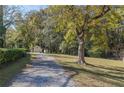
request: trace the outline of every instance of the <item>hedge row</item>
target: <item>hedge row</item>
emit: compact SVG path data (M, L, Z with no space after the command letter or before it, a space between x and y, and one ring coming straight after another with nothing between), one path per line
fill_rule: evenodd
M15 49L10 49L0 48L0 64L6 63L9 62L16 61L16 60L25 56L26 56L26 49L21 48Z

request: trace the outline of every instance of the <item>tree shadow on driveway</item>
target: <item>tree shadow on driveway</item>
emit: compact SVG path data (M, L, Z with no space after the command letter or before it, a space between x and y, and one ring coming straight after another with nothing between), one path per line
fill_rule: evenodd
M14 87L63 87L74 86L74 83L72 79L74 76L78 74L78 72L63 69L60 65L56 64L53 60L47 60L33 59L31 63L29 64L33 66L28 68L23 69L21 73L17 74L10 82L7 86Z

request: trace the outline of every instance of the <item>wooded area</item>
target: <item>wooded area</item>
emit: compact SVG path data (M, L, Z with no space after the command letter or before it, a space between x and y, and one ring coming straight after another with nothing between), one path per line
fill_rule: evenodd
M77 62L81 63L79 64L86 63L84 57L84 56L91 57L109 58L116 59L121 59L121 61L124 56L124 52L123 54L124 48L124 11L123 13L124 7L122 6L105 6L107 5L99 6L91 6L93 5L87 6L82 6L84 5L78 6L74 5L52 6L48 6L47 8L39 10L40 11L31 11L24 14L21 10L19 6L2 6L1 4L0 9L0 47L3 48L25 48L29 50L27 51L33 51L34 46L38 46L50 53L60 53L74 55L78 55L79 57L79 61Z

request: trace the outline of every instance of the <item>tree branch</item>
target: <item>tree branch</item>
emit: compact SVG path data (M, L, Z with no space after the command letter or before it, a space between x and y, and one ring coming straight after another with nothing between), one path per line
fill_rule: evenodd
M7 12L6 10L7 14L6 13L7 17L9 17L10 18L6 20L4 26L6 29L10 27L9 26L13 23L14 19L14 13L17 11L13 8L8 8ZM10 16L8 16L8 15L9 15Z
M102 17L108 12L110 11L110 7L105 5L104 5L100 14L97 15L89 20L88 15L86 13L84 20L84 22L82 28L81 33L79 33L79 37L82 37L84 34L85 28L87 24L93 22L91 21L96 20Z
M96 16L92 18L91 19L89 22L89 23L93 21L94 20L98 19L102 17L108 12L111 10L109 6L104 5L102 10L101 13Z

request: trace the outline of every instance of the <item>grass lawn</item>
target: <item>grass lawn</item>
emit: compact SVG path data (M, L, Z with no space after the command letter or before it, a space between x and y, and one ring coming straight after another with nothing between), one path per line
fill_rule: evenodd
M29 57L22 58L19 60L16 61L18 62L12 62L8 64L0 65L0 87L2 86L6 86L4 85L15 75L21 71L23 67L25 67L26 64L30 61L30 57L28 56Z
M49 55L55 57L56 61L56 63L61 65L62 67L68 71L72 72L72 74L70 78L71 79L73 79L76 83L76 85L80 87L82 86L87 87L87 86L96 87L100 87L104 86L106 87L119 86L123 86L124 88L124 62L115 60L111 60L98 58L90 58L86 57L86 62L90 64L88 65L80 65L76 63L77 59L77 57L75 56L64 55L58 54L51 54Z

